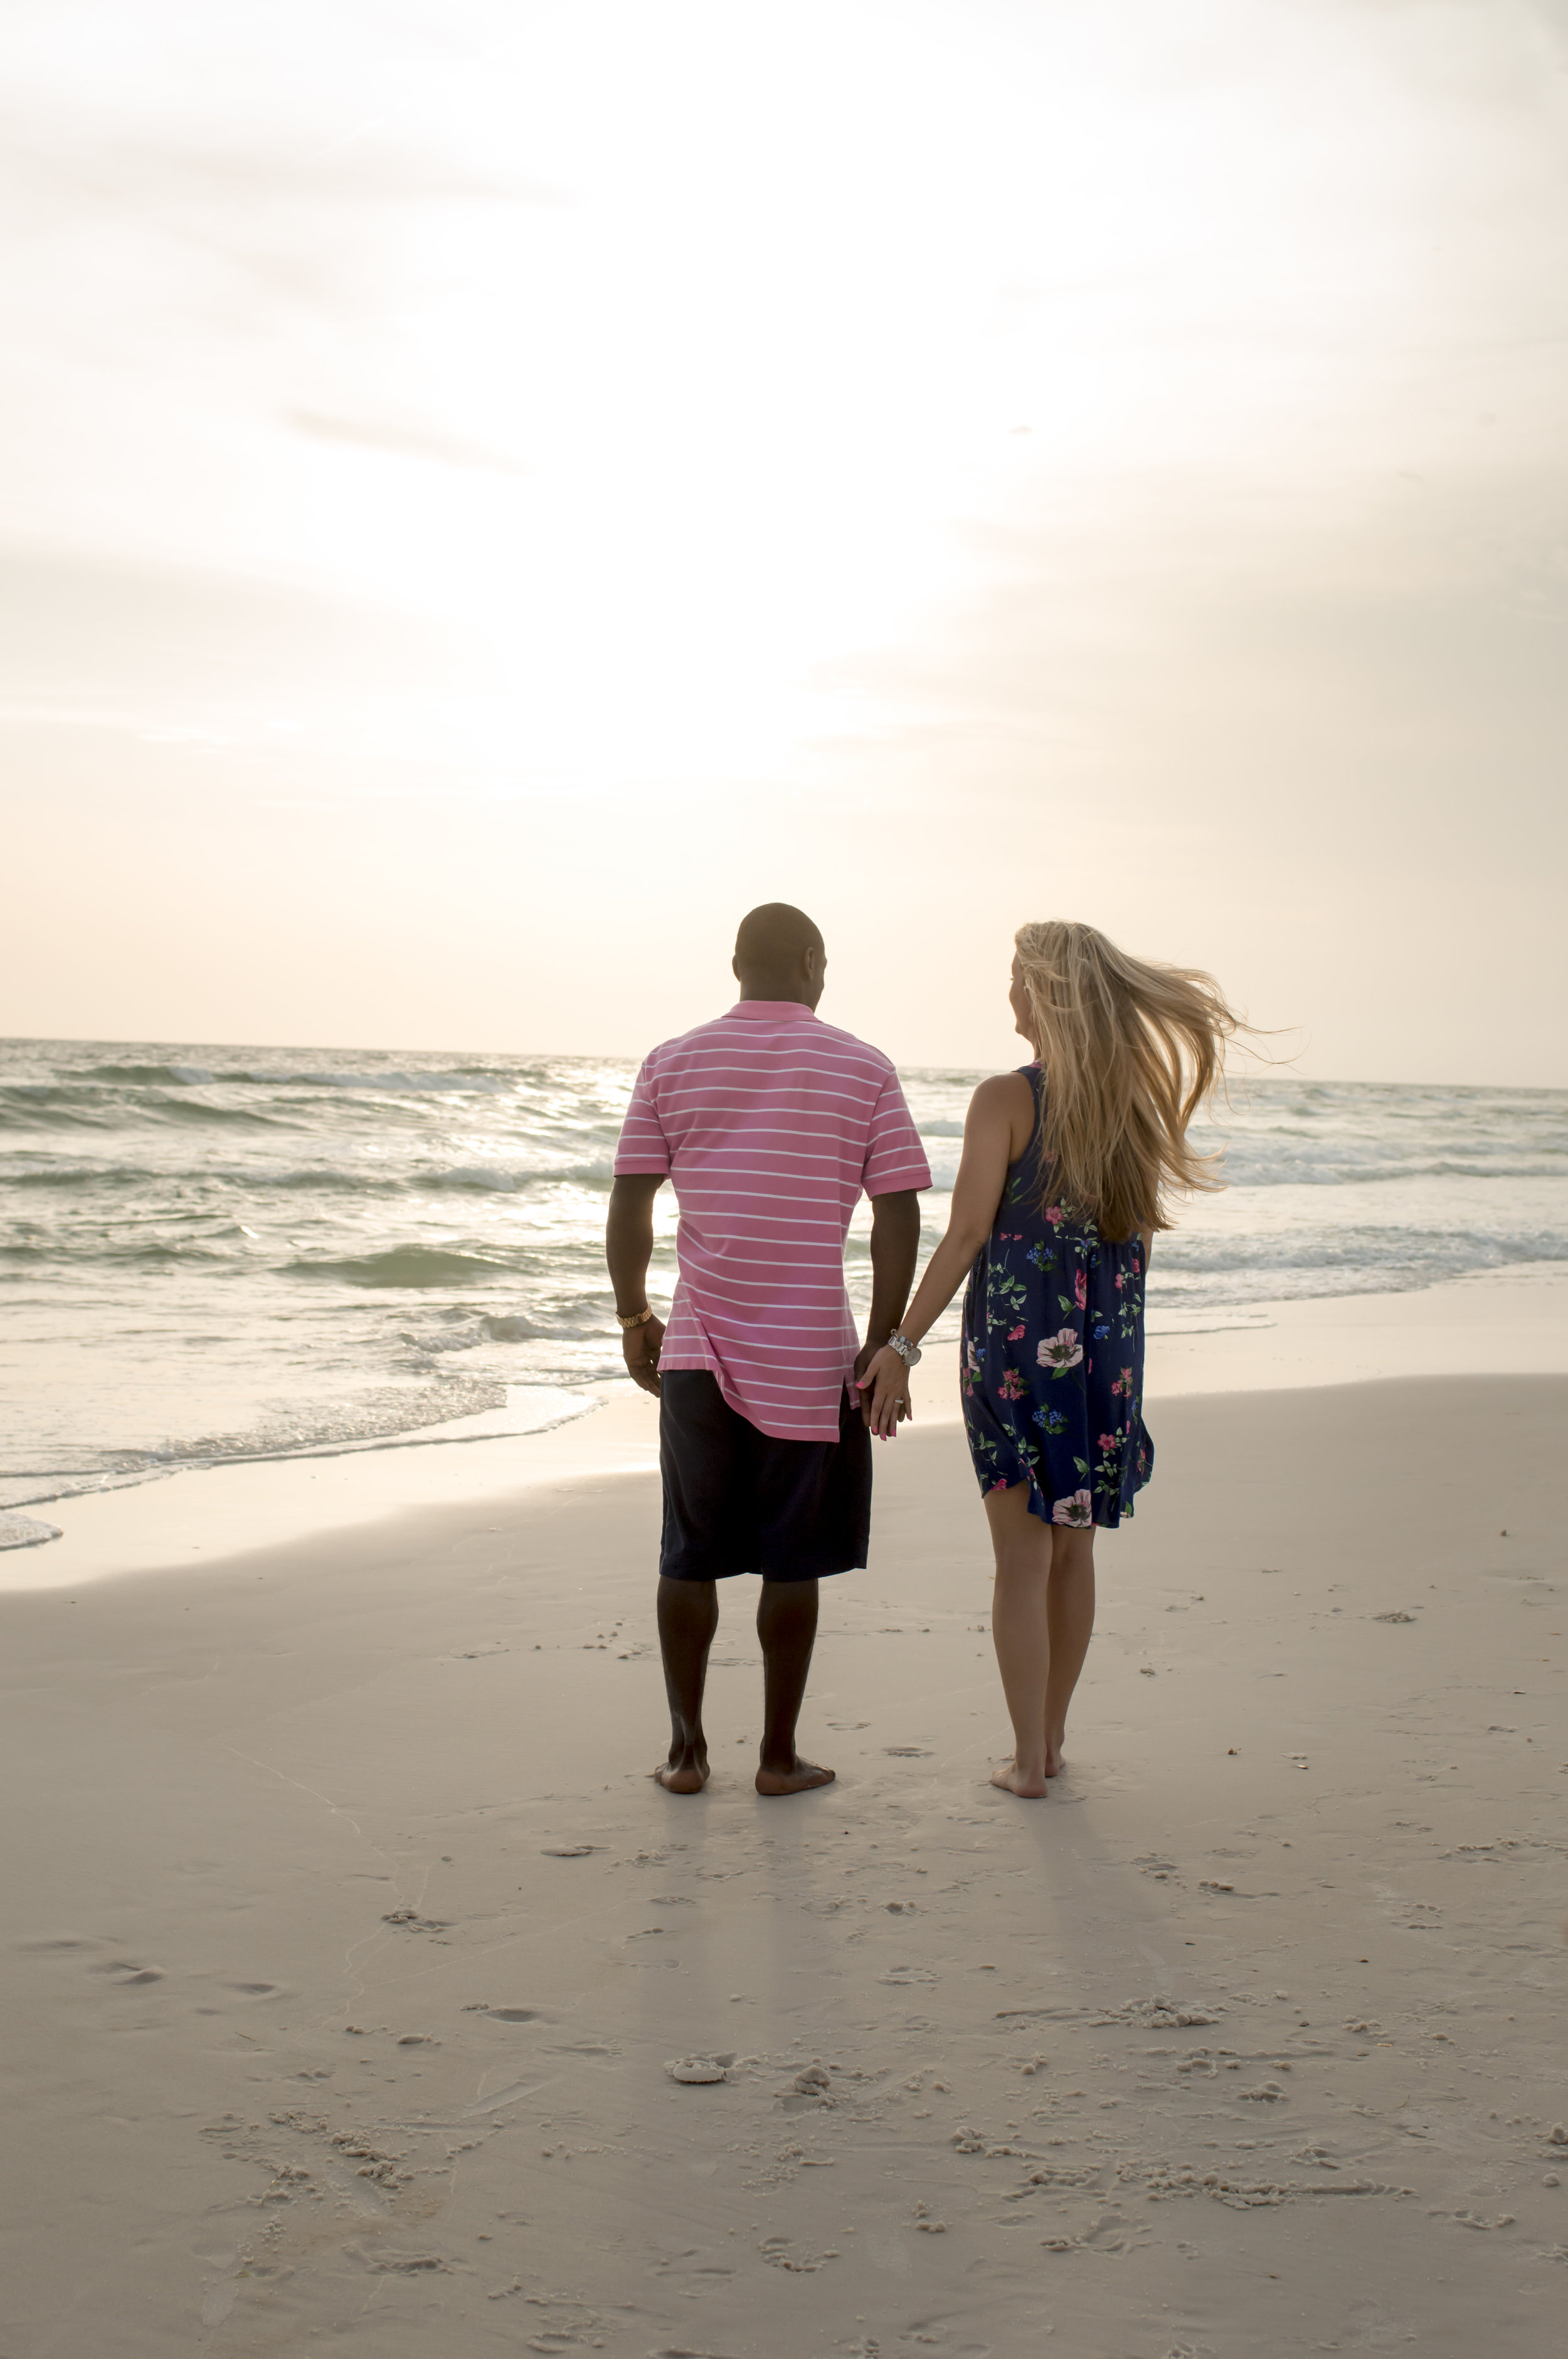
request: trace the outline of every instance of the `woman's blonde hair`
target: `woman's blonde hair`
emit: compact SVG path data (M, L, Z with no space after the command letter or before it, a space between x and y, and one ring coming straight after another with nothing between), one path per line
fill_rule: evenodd
M1169 1191L1214 1190L1222 1186L1213 1156L1198 1155L1185 1141L1192 1116L1222 1079L1226 1045L1242 1026L1211 976L1200 971L1143 962L1123 952L1093 927L1065 920L1025 923L1014 938L1044 1075L1043 1199L1089 1215L1107 1240L1123 1241L1136 1232L1167 1229Z

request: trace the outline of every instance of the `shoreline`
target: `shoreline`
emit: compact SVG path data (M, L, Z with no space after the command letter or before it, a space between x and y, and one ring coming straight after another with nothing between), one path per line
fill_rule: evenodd
M61 1538L0 1550L0 1596L69 1588L199 1563L214 1566L239 1553L339 1531L419 1508L523 1500L536 1490L657 1470L656 1405L625 1380L592 1387L598 1404L530 1432L484 1432L509 1415L504 1408L361 1449L249 1461L221 1461L16 1511L59 1527ZM1463 1371L1473 1375L1568 1375L1568 1269L1551 1264L1472 1277L1408 1292L1317 1297L1249 1307L1207 1329L1150 1330L1144 1398L1153 1411L1173 1399L1369 1383ZM956 1369L932 1352L916 1403L917 1428L959 1423Z

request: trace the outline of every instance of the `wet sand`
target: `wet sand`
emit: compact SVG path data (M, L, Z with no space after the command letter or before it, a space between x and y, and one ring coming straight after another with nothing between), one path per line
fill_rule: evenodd
M1100 1543L1100 1623L1053 1795L1022 1805L984 1783L1005 1729L989 1638L986 1533L958 1429L931 1423L881 1451L873 1569L832 1585L801 1741L840 1783L784 1803L751 1790L759 1695L752 1582L730 1586L711 1680L712 1787L683 1801L652 1785L663 1707L651 1620L656 1478L558 1469L512 1491L491 1486L242 1555L5 1597L6 2189L0 2216L0 2347L22 2359L126 2353L461 2354L523 2350L775 2359L1056 2350L1124 2359L1392 2347L1530 2359L1549 2346L1568 2280L1568 1968L1563 1436L1568 1376L1444 1376L1165 1399L1152 1412L1159 1466L1134 1523ZM666 2066L691 2057L722 2065L723 2079L677 2083Z

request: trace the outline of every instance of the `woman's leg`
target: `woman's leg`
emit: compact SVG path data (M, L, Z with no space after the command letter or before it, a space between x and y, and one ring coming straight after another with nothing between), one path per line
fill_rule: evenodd
M1095 1614L1094 1529L1052 1527L1028 1513L1027 1493L1020 1485L989 1493L984 1499L997 1562L991 1631L1016 1743L1014 1763L991 1781L1026 1798L1040 1798L1061 1765L1068 1708L1087 1657Z
M984 1499L996 1560L992 1618L993 1642L1015 1740L1014 1762L993 1774L991 1782L1024 1798L1043 1797L1054 1767L1046 1755L1047 1700L1051 1658L1048 1602L1053 1559L1053 1528L1027 1512L1028 1492L1019 1485L987 1492Z
M1067 1711L1086 1658L1094 1624L1096 1594L1093 1552L1095 1529L1056 1527L1052 1529L1051 1568L1046 1593L1046 1618L1049 1639L1049 1666L1044 1701L1045 1775L1054 1777L1061 1766Z

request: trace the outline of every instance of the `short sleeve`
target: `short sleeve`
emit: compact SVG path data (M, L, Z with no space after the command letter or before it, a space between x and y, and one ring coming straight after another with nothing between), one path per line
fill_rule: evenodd
M881 1089L870 1124L866 1156L861 1177L865 1193L871 1197L903 1190L929 1189L932 1183L928 1164L895 1073L890 1068Z
M625 1114L614 1158L613 1170L616 1177L654 1173L667 1176L671 1167L668 1143L657 1111L655 1077L651 1073L651 1060L645 1060L639 1071Z

